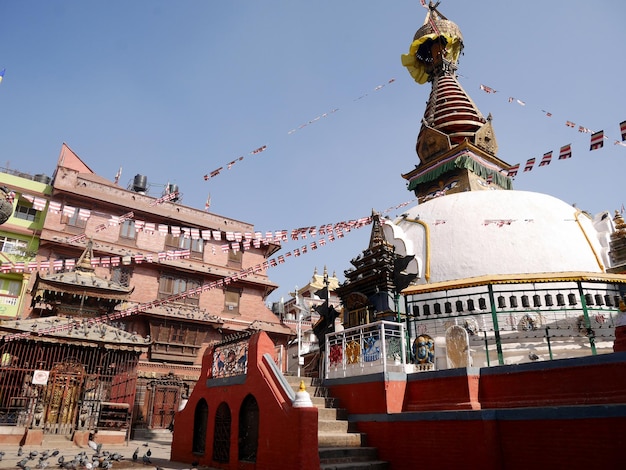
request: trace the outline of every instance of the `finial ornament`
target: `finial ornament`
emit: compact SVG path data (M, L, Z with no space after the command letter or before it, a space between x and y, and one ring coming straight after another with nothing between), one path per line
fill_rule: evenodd
M441 14L437 8L440 2L429 2L428 8L423 0L421 5L427 8L427 12L423 25L418 29L410 46L409 53L401 56L402 62L416 82L423 84L432 79L433 73L442 69L452 73L456 68L456 64L463 49L463 37L457 25Z

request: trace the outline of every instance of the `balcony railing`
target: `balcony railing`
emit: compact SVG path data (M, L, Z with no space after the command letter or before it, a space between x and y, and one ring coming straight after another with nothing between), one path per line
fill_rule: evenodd
M373 323L347 329L326 336L325 375L326 379L354 376L384 372L407 372L407 358L405 342L405 329L403 324L386 321L380 321Z

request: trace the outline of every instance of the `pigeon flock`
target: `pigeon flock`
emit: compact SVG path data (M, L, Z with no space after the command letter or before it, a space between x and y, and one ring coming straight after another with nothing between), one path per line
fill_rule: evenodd
M23 447L19 446L16 454L19 459L16 464L20 470L52 469L89 470L100 469L105 470L119 468L128 468L130 461L138 468L165 470L161 467L154 464L151 459L152 453L147 443L142 445L148 448L142 451L137 446L130 459L124 457L120 452L103 450L102 445L90 440L88 444L90 450L82 449L75 455L62 455L59 449L38 451L39 450L24 451ZM5 456L9 457L5 451L0 450L0 463Z

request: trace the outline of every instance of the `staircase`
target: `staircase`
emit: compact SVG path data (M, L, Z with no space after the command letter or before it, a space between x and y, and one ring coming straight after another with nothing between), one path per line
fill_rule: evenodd
M321 470L360 470L364 469L377 470L385 470L389 468L387 462L378 460L376 447L366 447L366 435L355 430L353 425L348 422L346 410L337 407L337 400L328 396L328 389L319 385L319 380L306 377L286 376L287 381L296 392L299 388L300 381L304 380L307 391L310 395L314 406L318 407L318 441Z

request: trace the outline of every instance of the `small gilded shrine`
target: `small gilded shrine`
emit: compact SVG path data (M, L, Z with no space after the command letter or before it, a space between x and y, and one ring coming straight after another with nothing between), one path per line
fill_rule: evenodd
M68 272L45 274L37 272L32 291L32 307L43 316L49 315L79 317L96 317L113 312L116 305L129 298L134 288L123 286L115 282L96 276L94 268L91 264L92 252L92 242L89 241L83 253L77 261L75 269Z

